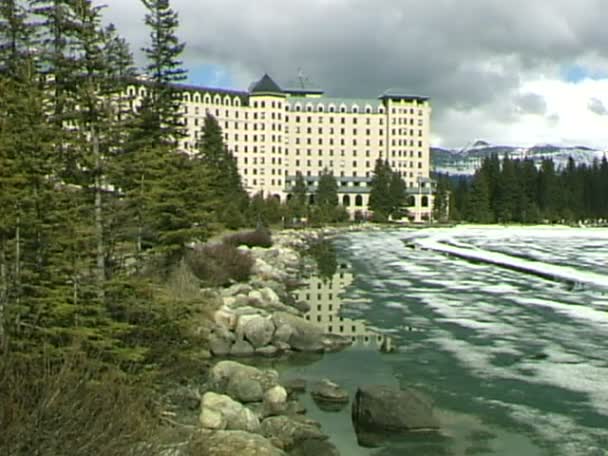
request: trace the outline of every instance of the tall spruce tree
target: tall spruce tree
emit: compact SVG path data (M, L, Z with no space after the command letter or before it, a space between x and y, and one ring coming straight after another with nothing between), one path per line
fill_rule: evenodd
M374 214L374 218L377 220L386 220L390 214L392 203L390 192L391 172L390 167L387 162L379 158L376 161L374 170L370 185L369 208Z
M301 172L297 171L294 185L292 189L292 196L288 203L289 215L298 219L305 216L307 211L307 186Z
M207 186L208 192L198 204L210 208L216 219L226 226L233 229L243 226L246 222L242 215L246 211L248 204L248 196L243 186L235 158L229 151L224 143L222 129L213 115L207 114L203 124L198 145L198 150L194 157L196 166L203 166L207 168L207 181L198 183Z
M28 11L20 1L16 0L4 0L0 5L0 73L6 74L16 78L23 69L23 64L27 59L31 52L32 28L27 19L28 15Z
M151 132L156 143L175 145L183 134L183 128L181 112L181 92L175 88L173 84L186 79L186 70L181 67L182 63L180 57L185 47L185 43L179 41L175 33L179 24L178 15L170 6L169 0L141 0L147 11L144 21L150 30L150 44L143 49L148 62L145 69L151 83L148 88L148 100L144 107L150 110L156 128Z

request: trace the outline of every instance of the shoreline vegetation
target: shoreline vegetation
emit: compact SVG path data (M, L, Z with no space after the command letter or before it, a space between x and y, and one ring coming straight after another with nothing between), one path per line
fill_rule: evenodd
M0 439L0 452L8 456L24 454L163 454L171 448L188 456L189 445L202 445L192 437L202 432L199 420L200 404L206 377L214 362L210 344L217 321L227 315L225 304L245 299L241 308L246 318L275 310L298 318L306 309L303 303L289 302L289 287L296 286L303 268L316 269L312 258L304 258L306 249L320 239L342 231L377 228L371 225L354 227L284 230L270 237L270 232L257 230L226 235L223 239L194 246L181 264L155 292L164 299L171 294L173 299L167 305L166 325L148 329L148 337L158 339L153 347L156 365L121 368L90 356L77 340L63 350L61 356L51 353L35 357L7 354L0 358L0 424L3 430ZM275 351L263 351L256 355L267 357L291 352L293 348L286 342ZM345 346L334 341L326 342L333 347ZM323 347L311 346L310 351L324 351Z

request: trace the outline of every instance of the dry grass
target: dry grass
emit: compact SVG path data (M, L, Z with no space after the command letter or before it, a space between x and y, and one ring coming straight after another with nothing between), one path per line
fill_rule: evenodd
M270 231L266 229L262 228L251 231L247 231L235 233L224 237L223 242L227 244L236 246L243 245L249 247L257 247L268 248L272 246L272 240Z
M0 362L0 454L7 456L30 455L94 455L101 456L157 454L154 436L159 424L151 393L147 387L126 381L124 375L107 367L103 367L81 355L69 355L59 362L51 363L47 360L26 360L5 355Z
M254 261L250 254L239 250L233 245L222 243L218 244L207 244L197 248L188 255L187 262L190 268L196 277L207 286L226 286L236 282L243 282L249 279Z

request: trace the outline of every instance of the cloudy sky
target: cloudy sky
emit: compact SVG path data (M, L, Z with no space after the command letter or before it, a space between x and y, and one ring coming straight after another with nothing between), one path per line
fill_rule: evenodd
M171 5L179 13L181 24L177 35L188 44L183 58L191 82L196 84L243 89L267 72L280 83L296 76L300 68L332 96L376 97L387 88L398 87L411 93L431 96L433 108L433 145L460 148L478 139L496 143L530 146L535 144L582 145L608 149L608 35L606 28L608 5L604 0L172 0ZM99 0L107 6L105 15L129 41L140 63L142 47L149 37L143 22L145 12L140 0Z

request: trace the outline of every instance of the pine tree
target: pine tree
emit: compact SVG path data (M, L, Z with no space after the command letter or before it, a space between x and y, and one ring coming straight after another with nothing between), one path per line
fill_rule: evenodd
M521 187L518 185L514 163L507 154L502 159L502 165L496 186L496 192L494 212L493 218L497 221L503 223L511 222L517 218L516 213L516 207L520 194ZM492 198L491 190L493 182L491 174L486 174L486 178L490 193L490 206L492 209Z
M195 156L208 171L206 184L208 192L203 203L212 210L215 215L216 220L233 229L243 226L246 222L242 215L246 210L249 203L248 195L244 189L234 156L230 153L224 143L222 130L217 121L211 114L207 114L202 128L197 152Z
M374 213L374 219L383 221L387 219L390 214L393 203L390 193L391 173L392 175L388 162L386 162L381 159L377 159L370 184L369 209Z
M337 182L331 171L324 169L320 174L317 188L315 194L315 205L313 217L317 222L324 223L332 222L339 218L337 210L339 202L337 193L338 189Z
M0 5L0 73L7 74L13 77L17 77L23 68L23 62L28 59L31 51L32 39L32 27L27 21L28 10L17 0L4 0Z
M406 195L406 188L405 183L399 174L389 169L390 171L390 180L388 190L390 197L390 210L389 215L394 219L398 219L403 216L401 209L404 204Z
M492 223L494 220L490 205L490 187L487 176L481 167L475 174L471 185L471 189L468 196L467 205L465 212L465 217L468 221L480 223Z
M292 196L288 203L288 207L290 216L299 219L305 216L307 211L307 187L303 177L300 171L296 171L296 176L295 183L292 189Z
M142 49L147 57L146 73L152 79L148 87L148 101L145 106L151 113L155 128L150 132L153 136L153 141L162 144L174 146L183 134L183 128L181 112L181 92L172 85L186 79L186 70L181 67L180 57L185 47L178 39L175 32L179 24L177 13L171 9L169 0L141 0L147 11L144 21L150 30L150 45Z

